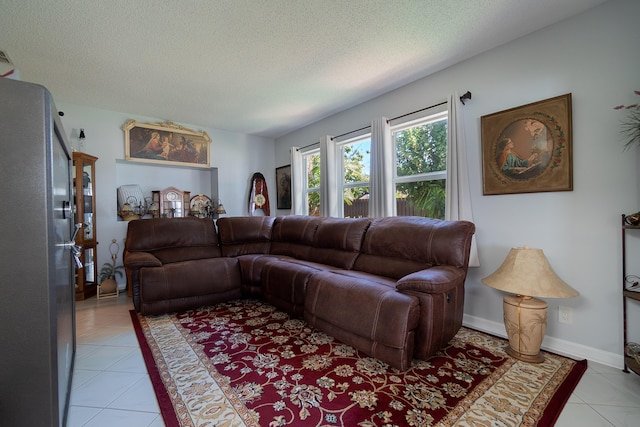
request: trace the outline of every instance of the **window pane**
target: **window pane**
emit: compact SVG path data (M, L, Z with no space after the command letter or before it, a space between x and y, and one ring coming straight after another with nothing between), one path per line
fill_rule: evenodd
M342 146L343 156L343 168L344 172L343 183L350 183L369 182L370 168L370 160L371 138L366 139L353 142Z
M445 179L439 179L440 180L421 181L404 183L396 185L396 202L397 216L422 216L441 219L444 219L445 209Z
M368 217L369 213L369 187L354 187L345 189L343 195L343 217L348 218L357 218Z
M319 191L310 191L307 195L307 211L308 215L315 216L320 216L320 195Z
M307 188L320 188L320 154L314 154L305 157L306 168L307 172Z
M301 196L304 198L306 211L305 214L318 216L320 212L320 156L318 151L303 154L303 167L306 172L303 179L304 181Z
M393 134L396 146L396 172L399 177L446 170L446 164L447 132L447 120L443 119L438 121L398 131Z

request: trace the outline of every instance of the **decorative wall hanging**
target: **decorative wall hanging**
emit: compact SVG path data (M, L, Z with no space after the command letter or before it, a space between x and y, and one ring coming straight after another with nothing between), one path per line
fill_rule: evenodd
M252 175L248 201L249 205L248 211L250 216L270 216L270 207L269 198L266 180L262 173L257 172Z
M123 127L125 134L125 159L133 161L169 165L175 165L206 168L210 167L210 147L211 139L205 131L197 132L169 122L165 123L140 123L130 119Z
M481 117L482 137L483 195L490 195L558 191L572 191L572 114L571 93L487 115Z
M291 205L292 201L291 196L291 165L281 166L283 167L276 168L276 179L277 201L277 209L291 209Z

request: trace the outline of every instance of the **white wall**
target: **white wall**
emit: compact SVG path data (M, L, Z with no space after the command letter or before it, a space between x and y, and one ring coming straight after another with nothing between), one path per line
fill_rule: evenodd
M96 219L98 244L98 268L110 261L109 244L115 238L121 247L117 262L122 263L123 240L126 234L127 222L120 221L117 214L116 188L124 184L140 184L145 196L151 197L150 189L159 190L171 185L183 190L190 191L192 196L199 194L211 195L210 173L209 169L160 166L123 161L125 148L123 126L130 118L143 123L159 123L165 120L68 104L57 104L57 109L64 112L62 120L70 145L79 146L78 134L81 128L85 130L84 152L99 157L96 166ZM175 123L196 131L206 131L211 138L211 166L218 169L218 191L228 216L248 216L248 198L251 175L258 171L264 174L273 193L271 199L275 202L275 178L274 143L272 139L230 132L183 123Z
M431 105L445 98L449 92L471 90L474 98L463 107L474 218L476 224L481 267L470 269L466 287L465 322L504 335L502 320L502 294L481 284L480 280L499 266L511 247L526 245L542 248L559 276L581 293L576 299L548 300L550 313L545 347L621 367L622 332L620 214L640 211L638 180L638 150L624 151L618 125L625 113L611 109L616 105L640 101L632 90L640 90L640 59L637 42L640 38L640 2L613 0L583 14L477 56L448 69L277 139L275 149L276 165L289 164L289 147L309 145L323 135L335 135L368 125L373 118L380 116L393 117ZM492 196L482 196L480 116L571 92L573 103L573 191ZM559 305L573 307L573 324L559 324L557 314ZM638 328L631 336L640 337L640 321ZM640 275L640 268L627 271Z

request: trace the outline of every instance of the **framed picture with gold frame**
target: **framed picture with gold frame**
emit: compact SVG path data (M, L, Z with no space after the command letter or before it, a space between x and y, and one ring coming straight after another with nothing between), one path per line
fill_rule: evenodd
M487 115L481 116L483 190L483 195L491 195L559 191L573 191L572 170L572 112L571 93Z
M211 139L205 131L198 132L169 122L163 123L140 123L134 120L129 120L123 127L125 135L125 159L132 161L158 164L210 168L210 147Z

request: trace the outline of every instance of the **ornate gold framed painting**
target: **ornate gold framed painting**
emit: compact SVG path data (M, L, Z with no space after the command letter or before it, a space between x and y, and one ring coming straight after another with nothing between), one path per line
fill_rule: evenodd
M571 93L560 96L487 115L481 117L482 139L483 195L489 195L559 191L572 191L572 114Z
M131 161L169 165L175 165L206 168L210 168L210 146L211 140L205 131L197 132L169 122L163 123L140 123L130 119L123 127L125 135L125 159Z

